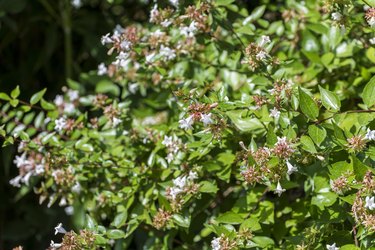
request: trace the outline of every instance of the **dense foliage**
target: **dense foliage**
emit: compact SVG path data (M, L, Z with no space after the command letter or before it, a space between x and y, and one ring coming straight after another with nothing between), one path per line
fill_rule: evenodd
M151 8L148 22L133 22L125 27L117 26L114 31L102 37L101 42L108 50L108 63L100 63L97 71L80 75L84 84L70 80L53 101L44 100L45 89L33 94L28 102L19 99L20 90L17 86L11 93L0 93L1 105L0 135L5 138L4 146L17 143L19 152L14 161L20 173L9 182L14 186L34 190L42 204L64 206L68 214L82 214L82 231L70 231L60 224L54 229L63 235L61 243L51 242L51 249L141 248L150 249L331 249L368 249L375 246L373 234L375 230L375 172L373 168L375 159L375 78L371 77L375 69L375 39L372 34L375 23L375 1L328 0L288 1L257 6L250 14L244 6L232 0L200 1L171 1L156 3Z

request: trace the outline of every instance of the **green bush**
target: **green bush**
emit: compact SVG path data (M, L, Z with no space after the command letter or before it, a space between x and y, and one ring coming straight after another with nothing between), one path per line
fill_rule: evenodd
M20 91L17 86L10 94L0 93L1 105L0 135L5 138L4 146L17 143L19 152L14 161L20 174L9 181L12 185L34 190L40 200L49 206L57 202L80 222L81 231L70 231L59 224L55 230L63 235L62 243L51 242L51 248L68 249L124 248L159 249L368 249L375 247L375 195L374 163L375 159L375 78L371 77L375 69L375 39L372 34L375 23L375 1L326 0L282 1L258 6L249 13L243 5L232 0L200 1L185 1L171 0L152 5L148 22L133 22L124 28L119 26L112 32L102 37L102 44L108 48L109 63L99 64L98 71L81 74L79 82L69 80L61 95L57 95L53 102L44 99L45 90L35 93L28 102L19 99Z

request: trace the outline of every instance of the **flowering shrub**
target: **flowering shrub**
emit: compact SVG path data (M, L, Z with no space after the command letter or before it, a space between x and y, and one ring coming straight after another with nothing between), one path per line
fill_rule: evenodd
M78 208L85 213L85 226L80 232L69 231L59 224L54 230L63 235L61 243L51 242L51 249L139 248L152 249L274 249L368 249L375 246L375 172L373 168L375 160L375 78L370 77L375 70L375 39L372 34L375 23L375 1L326 0L321 2L310 0L304 2L291 0L281 4L269 4L258 6L250 13L232 0L200 1L193 3L171 0L167 3L157 3L150 9L149 24L133 23L124 28L120 26L100 39L108 49L109 63L100 64L97 71L81 75L82 84L70 80L67 87L51 103L43 98L46 89L38 92L27 102L18 99L20 91L17 86L10 94L2 93L0 134L5 138L4 145L18 143L18 153L14 161L20 173L9 182L16 187L25 186L34 190L41 202L50 206L55 203L65 207L67 213L74 214Z

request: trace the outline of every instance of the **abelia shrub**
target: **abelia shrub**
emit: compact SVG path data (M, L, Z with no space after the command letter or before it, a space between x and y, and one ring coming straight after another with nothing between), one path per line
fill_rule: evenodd
M59 224L55 230L63 236L60 243L51 242L51 249L120 249L131 248L160 249L370 249L375 246L375 170L375 77L375 50L374 43L375 1L325 0L287 1L260 5L249 13L243 4L231 0L171 1L157 2L151 6L148 23L131 23L124 27L118 26L100 39L108 51L108 61L100 64L97 71L82 74L78 82L70 80L52 102L43 98L46 89L34 94L28 102L19 99L20 89L16 88L9 94L1 93L1 121L0 134L5 138L4 145L18 144L18 153L13 161L20 173L9 182L14 186L34 190L42 206L63 206L68 214L85 214L81 231L69 231Z

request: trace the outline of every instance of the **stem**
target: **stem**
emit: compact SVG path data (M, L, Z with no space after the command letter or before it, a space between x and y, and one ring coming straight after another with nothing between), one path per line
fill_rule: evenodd
M65 62L65 77L67 78L71 78L72 76L72 65L73 59L72 61L73 55L72 42L71 21L71 8L70 4L68 0L63 0L62 4L61 5L61 15L62 23L64 34L64 40Z

